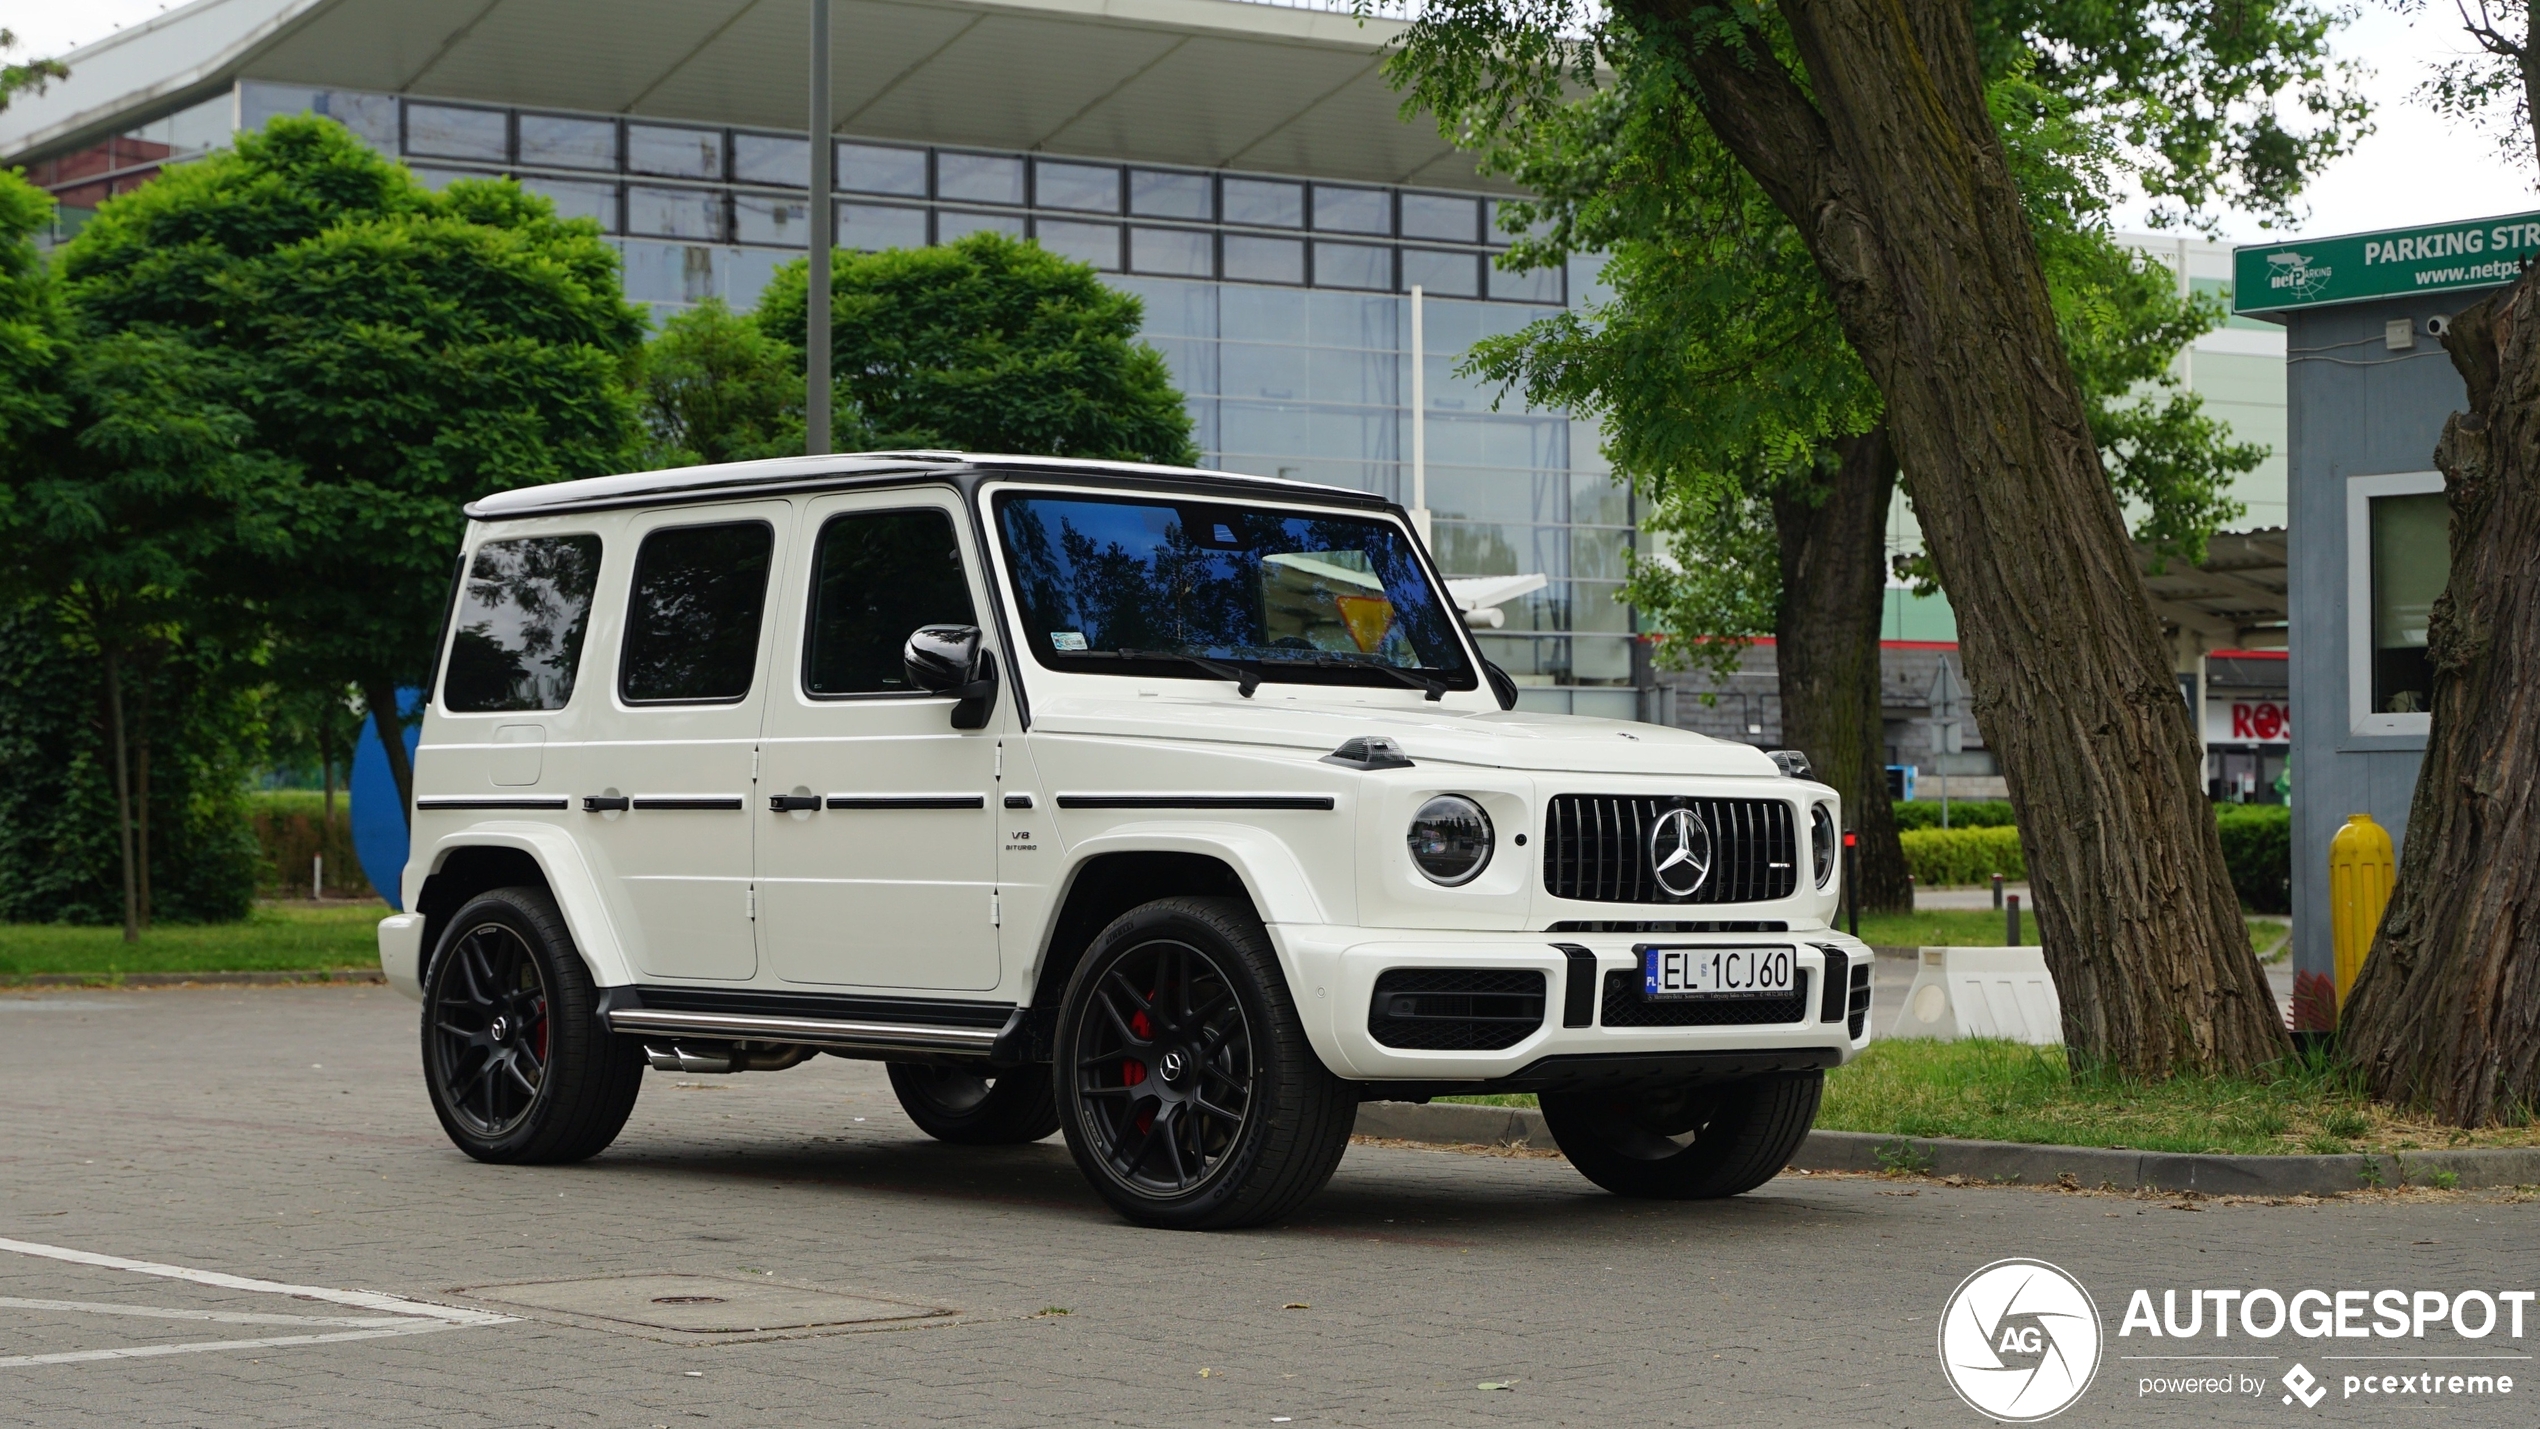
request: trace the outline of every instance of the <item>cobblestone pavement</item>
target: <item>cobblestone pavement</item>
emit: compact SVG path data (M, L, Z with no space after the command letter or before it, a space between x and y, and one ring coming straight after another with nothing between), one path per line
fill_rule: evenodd
M1359 1145L1302 1218L1270 1231L1204 1236L1146 1232L1119 1223L1085 1190L1059 1142L986 1153L931 1144L901 1119L876 1068L827 1059L787 1073L723 1078L653 1075L619 1145L576 1168L499 1169L472 1164L446 1145L419 1091L412 1005L381 988L79 992L0 998L11 1075L0 1118L0 1421L40 1424L796 1425L1982 1424L1946 1387L1933 1348L1941 1305L1963 1276L1999 1256L2034 1255L2067 1267L2092 1289L2109 1338L2097 1381L2061 1423L2262 1422L2288 1415L2371 1423L2533 1423L2540 1381L2493 1400L2342 1397L2344 1372L2422 1366L2310 1362L2333 1389L2316 1410L2286 1407L2272 1382L2298 1353L2528 1353L2540 1336L2540 1306L2521 1340L2233 1341L2220 1348L2278 1356L2217 1367L2267 1375L2262 1393L2143 1398L2142 1377L2200 1367L2117 1357L2203 1347L2115 1336L2131 1287L2507 1290L2540 1286L2540 1204L2438 1193L2296 1206L2219 1205L1793 1175L1725 1204L1635 1204L1598 1194L1561 1160ZM546 1319L451 1316L452 1288L637 1272L775 1279L959 1311L920 1327L700 1345Z

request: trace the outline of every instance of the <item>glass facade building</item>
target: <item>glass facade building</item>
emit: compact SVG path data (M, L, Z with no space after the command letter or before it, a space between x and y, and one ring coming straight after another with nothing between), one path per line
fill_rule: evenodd
M1595 267L1511 274L1491 261L1505 245L1488 195L839 137L832 145L839 245L868 250L942 243L979 230L1003 232L1090 264L1145 305L1146 331L1186 396L1206 466L1373 490L1412 503L1412 288L1422 290L1426 495L1436 556L1451 577L1543 573L1549 584L1509 603L1484 645L1526 688L1526 706L1640 718L1631 610L1617 599L1635 529L1630 495L1613 485L1589 424L1534 409L1456 372L1475 340L1512 331L1590 296ZM464 176L510 175L569 215L595 220L622 254L626 294L661 318L711 298L746 311L779 266L804 256L811 143L803 134L248 81L155 125L148 164L61 188L66 228L103 197L240 129L299 112L334 118L435 187Z

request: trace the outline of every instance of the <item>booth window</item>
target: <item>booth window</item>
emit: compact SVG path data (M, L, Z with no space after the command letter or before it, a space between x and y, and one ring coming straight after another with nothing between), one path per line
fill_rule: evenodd
M2447 498L2439 492L2375 497L2369 501L2370 545L2370 710L2377 714L2416 714L2430 711L2432 679L2427 647L2430 613L2448 578Z

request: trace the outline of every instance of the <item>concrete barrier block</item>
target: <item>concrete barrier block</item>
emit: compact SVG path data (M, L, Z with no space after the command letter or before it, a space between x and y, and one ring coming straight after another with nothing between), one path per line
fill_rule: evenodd
M2039 1045L2061 1044L2060 1001L2040 949L2032 947L1925 947L1919 950L1916 974L1889 1035L1894 1038L1999 1038Z

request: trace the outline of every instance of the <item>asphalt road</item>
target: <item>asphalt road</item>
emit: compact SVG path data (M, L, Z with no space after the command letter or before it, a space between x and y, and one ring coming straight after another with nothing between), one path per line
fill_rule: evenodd
M2540 1202L2438 1191L2279 1207L1791 1175L1730 1203L1634 1204L1600 1194L1559 1161L1360 1144L1304 1216L1276 1230L1206 1236L1145 1232L1117 1222L1082 1185L1059 1142L989 1153L931 1144L901 1119L876 1068L827 1059L787 1073L718 1078L652 1075L631 1126L610 1153L576 1168L496 1169L466 1161L443 1141L417 1083L413 1007L382 988L0 995L9 1077L0 1120L0 1421L49 1425L204 1424L669 1425L1984 1424L1947 1386L1934 1345L1944 1301L1971 1271L2006 1255L2052 1260L2090 1288L2106 1336L2101 1368L2062 1423L2347 1421L2522 1424L2540 1420L2540 1305L2518 1339L2411 1339L2160 1341L2116 1334L2133 1287L2433 1291L2540 1289ZM2343 1375L2464 1365L2325 1359L2329 1354L2514 1356L2466 1368L2531 1380L2490 1398L2343 1395ZM2286 1404L2275 1380L2300 1356L2331 1388L2315 1409ZM2147 1378L2239 1374L2230 1393L2145 1394ZM2247 1355L2231 1363L2124 1359L2164 1351Z

